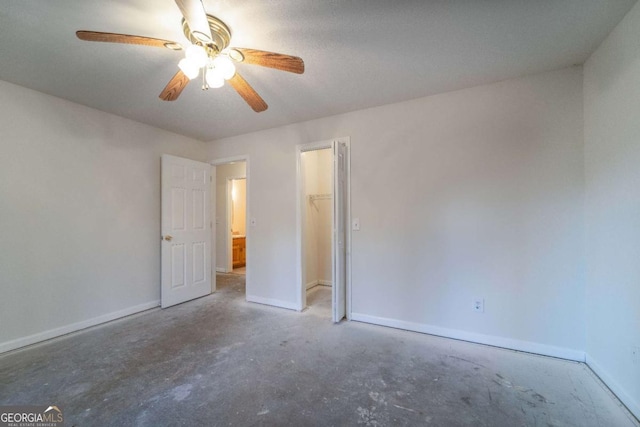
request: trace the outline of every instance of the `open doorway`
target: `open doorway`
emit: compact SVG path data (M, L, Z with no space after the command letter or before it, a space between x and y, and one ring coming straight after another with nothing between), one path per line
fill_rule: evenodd
M298 278L299 282L298 297L299 309L311 308L318 314L338 322L346 316L350 318L350 312L347 308L350 304L350 235L347 225L350 217L349 194L349 141L347 137L334 140L297 146L298 174L297 178L298 196L297 224L298 232Z
M213 200L213 209L215 221L215 254L214 258L216 275L217 291L229 291L246 293L246 288L249 268L247 219L248 215L248 160L240 158L235 159L224 159L214 162L214 175L215 196Z
M246 275L246 178L232 178L228 180L228 186L227 195L228 193L227 205L230 209L227 210L228 222L231 226L229 230L230 234L229 239L231 242L231 250L227 254L227 259L231 259L232 266L231 273Z

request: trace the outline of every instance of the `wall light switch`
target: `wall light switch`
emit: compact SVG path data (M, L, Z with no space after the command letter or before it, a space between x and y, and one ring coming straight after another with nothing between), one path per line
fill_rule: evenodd
M357 231L361 230L360 229L360 222L359 218L354 218L352 221L352 230Z
M256 218L251 218L250 221L250 226L255 227L257 223Z

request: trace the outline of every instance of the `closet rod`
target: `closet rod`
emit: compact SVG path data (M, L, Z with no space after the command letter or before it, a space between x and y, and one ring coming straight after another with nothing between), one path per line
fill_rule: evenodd
M327 200L332 199L332 194L313 194L308 196L310 201L312 202L316 200Z

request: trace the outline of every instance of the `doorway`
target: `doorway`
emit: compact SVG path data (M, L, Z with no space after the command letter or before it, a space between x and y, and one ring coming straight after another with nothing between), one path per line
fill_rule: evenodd
M212 261L215 267L217 286L216 290L221 290L227 285L231 284L245 293L249 285L249 274L250 270L248 217L249 209L249 184L250 180L248 168L249 162L246 156L216 160L212 162L213 168L212 176L213 186L212 210L214 219L214 242L215 254ZM242 281L242 286L237 285Z
M346 316L351 316L347 307L350 301L349 286L350 281L348 248L350 243L350 236L346 225L349 217L348 176L349 178L348 138L297 146L298 162L298 274L299 284L298 295L299 309L311 308L321 315L338 322Z
M229 233L228 240L232 244L227 246L227 260L231 260L231 273L246 275L246 178L228 178L227 185L227 223L231 225L228 229Z
M332 179L332 148L301 152L301 171L303 178L303 194L304 198L303 223L303 255L305 262L304 285L308 307L316 308L327 317L331 318L332 290L332 208L333 202Z

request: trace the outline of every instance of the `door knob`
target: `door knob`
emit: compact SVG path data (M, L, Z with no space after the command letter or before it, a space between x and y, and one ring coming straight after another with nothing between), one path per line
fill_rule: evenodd
M164 238L164 240L169 241L173 240L172 239L172 236L170 235L166 235Z

